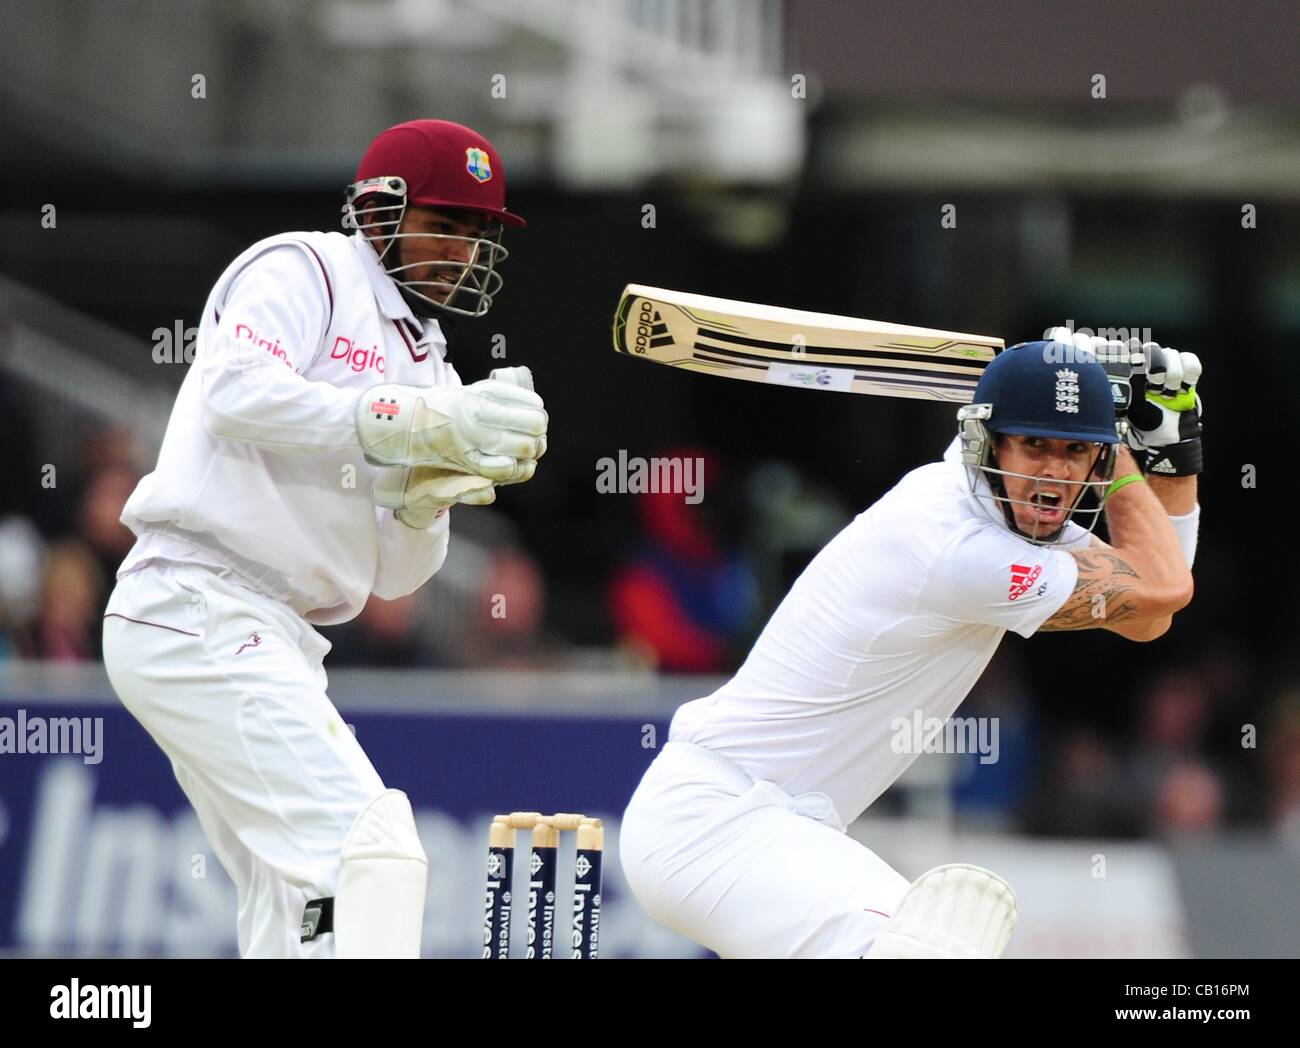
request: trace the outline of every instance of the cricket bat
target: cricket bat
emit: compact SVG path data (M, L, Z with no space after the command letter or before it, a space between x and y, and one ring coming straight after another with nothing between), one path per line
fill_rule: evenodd
M737 301L633 284L625 287L613 322L613 341L618 352L693 371L772 384L893 397L969 403L984 367L1005 347L1001 338L922 328Z

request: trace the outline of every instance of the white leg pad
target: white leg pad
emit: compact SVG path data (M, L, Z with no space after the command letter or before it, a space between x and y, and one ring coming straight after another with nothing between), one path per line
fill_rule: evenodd
M866 958L915 959L946 958L969 959L989 959L1001 957L1017 921L1017 899L1009 884L991 871L968 864L948 864L926 871L911 885L890 920L867 951Z
M419 958L427 877L427 859L417 836L412 808L406 794L397 790L386 790L361 811L351 827L343 847L334 910L335 957L340 958Z

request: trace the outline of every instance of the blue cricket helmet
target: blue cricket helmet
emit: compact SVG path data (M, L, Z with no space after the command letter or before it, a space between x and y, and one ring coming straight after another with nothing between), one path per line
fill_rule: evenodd
M993 411L983 424L991 432L1111 444L1119 443L1112 390L1105 368L1094 360L1071 359L1062 363L1061 342L1037 341L1010 346L987 365L977 385L973 402L993 405Z
M1072 521L1091 532L1100 520L1114 472L1120 436L1114 408L1115 397L1106 370L1094 359L1078 359L1062 342L1036 341L1009 347L987 365L976 387L973 402L962 406L957 413L962 462L966 468L971 492L995 519L1001 518L1012 532L1037 545L1055 545L1069 540L1064 525ZM1006 470L997 464L992 435L996 433L1102 444L1086 480L1068 480ZM1066 517L1053 532L1040 532L1037 522L1029 533L1018 527L1015 506L1036 506L1044 496L1059 497L1062 488L1076 493L1065 497ZM1032 484L1027 497L1011 498L1004 480L1009 477ZM1092 505L1080 504L1086 494L1091 496Z

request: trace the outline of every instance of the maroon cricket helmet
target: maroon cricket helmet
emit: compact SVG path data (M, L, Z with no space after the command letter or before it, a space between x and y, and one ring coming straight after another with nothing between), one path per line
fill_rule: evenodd
M398 124L383 131L371 142L357 169L354 186L370 181L397 176L405 181L407 203L422 206L472 210L490 215L506 225L520 227L526 225L524 219L506 210L504 170L498 153L487 139L468 127L447 120L421 119Z

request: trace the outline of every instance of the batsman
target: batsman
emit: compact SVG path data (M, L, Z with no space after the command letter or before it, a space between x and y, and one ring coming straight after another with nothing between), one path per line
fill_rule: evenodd
M1057 337L1010 347L987 364L943 459L912 471L816 555L779 606L736 675L717 692L678 708L666 743L630 800L619 837L622 866L634 895L654 919L725 957L996 958L1006 947L1017 917L1015 893L998 874L967 864L942 865L909 882L844 830L911 765L922 746L896 746L894 723L952 716L1010 629L1027 638L1039 631L1106 630L1138 643L1158 639L1191 599L1198 523L1197 477L1202 468L1199 358L1154 344L1077 342ZM1092 533L1104 512L1110 542Z
M447 555L451 506L489 504L497 486L528 481L546 447L547 415L526 368L505 369L465 387L447 357L446 329L452 319L485 315L501 287L502 227L525 224L505 207L504 171L492 144L471 129L442 120L416 120L387 129L372 141L345 196L342 233L293 232L262 239L233 261L214 285L201 318L195 361L181 386L154 471L141 480L121 515L138 539L120 567L104 621L104 660L117 695L163 750L238 894L237 940L244 957L417 957L421 938L428 870L408 797L385 784L328 696L323 660L331 646L314 627L351 620L372 595L389 600L413 592L438 571Z

